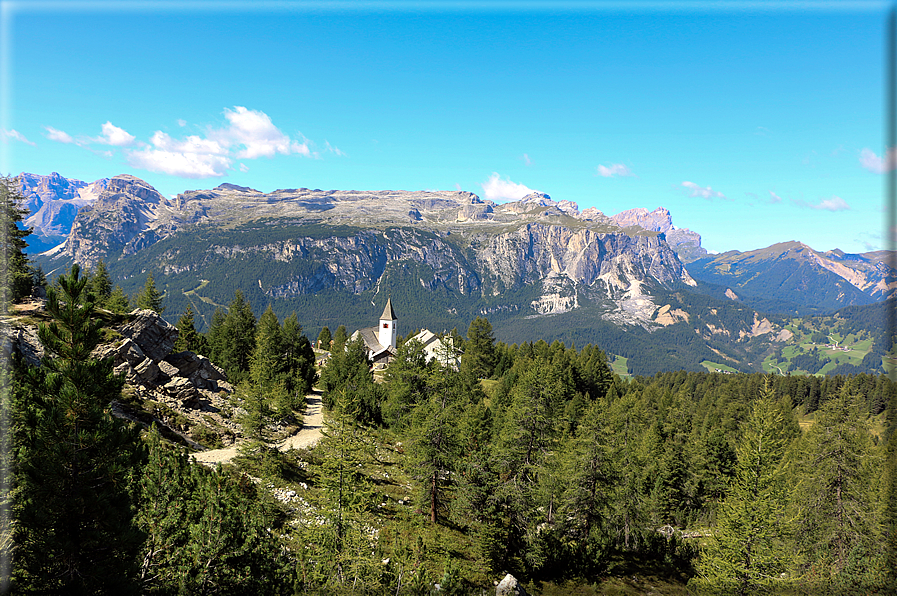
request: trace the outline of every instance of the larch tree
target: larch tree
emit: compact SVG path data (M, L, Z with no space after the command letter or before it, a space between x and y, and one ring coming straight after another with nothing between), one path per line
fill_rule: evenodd
M467 334L467 339L464 343L464 352L461 358L461 370L470 374L477 378L487 378L491 376L497 363L497 356L494 343L494 337L492 327L488 320L478 316L471 322Z
M873 589L878 581L876 567L883 555L878 502L883 460L873 440L857 398L849 393L845 385L837 397L829 399L816 413L814 423L803 437L801 468L803 472L793 494L793 506L796 512L799 530L796 541L802 582L816 590L830 589L861 592Z
M787 502L787 491L783 461L786 449L786 427L768 380L760 397L754 404L750 415L744 426L744 434L736 449L737 457L736 471L729 492L719 508L716 524L698 563L698 576L690 582L700 593L746 595L775 590L782 587L780 575L788 569L787 557L783 542L788 524L783 515Z

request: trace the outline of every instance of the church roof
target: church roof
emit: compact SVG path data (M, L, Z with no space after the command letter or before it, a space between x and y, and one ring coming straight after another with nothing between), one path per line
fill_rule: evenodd
M398 320L393 310L391 303L391 296L387 301L385 308L382 315L381 314L380 320Z

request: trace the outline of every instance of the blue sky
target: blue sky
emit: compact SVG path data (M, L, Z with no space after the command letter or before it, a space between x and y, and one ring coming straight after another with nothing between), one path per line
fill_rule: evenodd
M230 182L267 192L279 188L361 189L463 189L501 203L535 189L612 215L625 209L667 207L675 226L699 231L709 251L748 250L797 239L819 250L860 252L882 248L886 160L884 91L886 3L653 2L649 3L432 2L428 3L48 2L25 2L3 2L0 77L0 170L9 174L54 172L87 182L128 172L145 180L167 196Z

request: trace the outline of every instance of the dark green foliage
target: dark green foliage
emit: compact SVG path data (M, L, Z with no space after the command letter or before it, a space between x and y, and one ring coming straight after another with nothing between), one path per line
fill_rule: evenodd
M98 307L106 307L106 303L109 299L112 293L112 281L106 266L104 260L100 259L90 276L89 291L93 296L95 303Z
M477 317L470 325L463 347L464 352L461 361L461 369L477 378L487 378L491 376L496 364L495 341L491 326L486 318Z
M344 350L334 350L321 375L321 385L323 389L323 405L329 409L333 408L337 395L342 394L348 395L355 405L351 410L361 424L378 424L382 421L381 406L384 391L382 387L374 382L364 341L359 337L347 343Z
M853 564L856 558L875 559L881 557L880 521L875 503L878 497L878 483L883 463L862 415L859 400L844 387L838 396L828 401L816 414L816 421L803 438L799 451L802 455L800 463L805 471L794 490L793 503L799 529L796 540L803 583L815 590L822 591L828 589L864 592L872 589L879 580Z
M135 296L133 300L133 304L135 308L152 310L160 314L164 312L163 300L164 296L156 287L154 278L152 273L148 273L145 284L140 293Z
M148 438L149 458L138 479L139 501L138 526L146 535L140 558L140 577L143 594L291 594L290 570L277 540L270 530L276 521L247 476L236 478L219 470L210 471L197 464L190 464L186 455L166 448L158 432L152 430Z
M174 352L186 351L188 350L198 354L204 354L208 353L208 344L206 338L197 332L194 325L194 312L189 305L178 321L177 326L179 333L178 338L173 348Z
M40 368L28 369L16 401L17 425L18 490L15 537L18 544L15 573L17 589L24 592L77 594L133 592L138 551L143 536L133 523L132 501L128 489L133 474L143 456L135 429L112 417L108 403L120 396L123 380L113 375L111 359L96 360L89 354L100 342L100 322L93 318L94 304L86 299L86 281L76 264L70 274L59 277L60 295L53 287L48 290L47 311L53 319L48 325L41 324L38 335L47 352L56 358L45 358Z
M245 300L241 291L237 289L226 316L217 308L207 338L209 343L210 359L225 370L231 382L237 384L247 377L251 359L255 346L256 319L249 303Z
M783 418L775 402L768 382L761 398L755 402L746 426L746 431L739 445L736 471L729 491L720 508L713 534L701 555L695 586L702 593L736 594L741 595L781 591L783 584L780 577L788 568L788 557L783 552L787 523L783 514L787 500L783 460L788 441Z
M426 355L421 344L413 339L402 343L398 348L395 358L390 364L386 373L386 399L382 406L382 416L385 423L391 428L400 429L407 426L410 421L409 416L414 407L425 400L428 392L428 381L431 372L426 363Z
M35 271L31 266L25 253L27 246L26 237L31 234L31 228L23 229L18 226L29 212L18 204L24 200L18 186L17 180L5 176L0 178L0 215L3 219L2 224L2 262L0 268L5 274L0 287L4 293L1 301L4 311L11 304L31 294Z
M111 293L105 304L105 308L116 313L128 313L131 309L129 300L120 286L116 285L115 289Z
M321 330L317 338L316 343L318 348L324 350L330 350L331 345L332 337L329 327L324 326Z
M340 324L338 327L333 338L332 343L332 351L337 352L342 350L348 340L348 336L347 331L345 325Z

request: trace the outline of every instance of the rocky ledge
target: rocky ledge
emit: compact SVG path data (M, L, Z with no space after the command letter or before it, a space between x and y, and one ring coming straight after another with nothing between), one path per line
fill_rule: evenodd
M227 446L234 443L240 432L239 426L232 420L230 398L233 390L223 370L212 363L204 356L188 351L172 353L179 331L152 310L136 310L123 317L123 322L109 325L112 340L97 347L93 354L97 359L112 357L115 373L126 377L122 401L112 403L113 414L148 426L154 422L165 427L194 448ZM16 305L13 310L14 315L2 329L10 350L19 355L26 364L39 366L45 353L38 339L35 320L40 320L43 312L43 301L34 301L25 305Z

